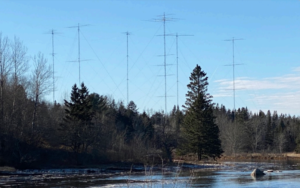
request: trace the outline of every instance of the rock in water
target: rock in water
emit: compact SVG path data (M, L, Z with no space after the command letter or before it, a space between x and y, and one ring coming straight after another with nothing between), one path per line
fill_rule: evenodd
M251 176L255 177L259 177L265 175L265 173L259 169L254 169L251 174Z

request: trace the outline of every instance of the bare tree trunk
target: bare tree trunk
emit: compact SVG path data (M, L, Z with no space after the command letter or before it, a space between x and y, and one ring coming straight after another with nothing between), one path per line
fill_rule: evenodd
M198 146L198 153L197 151L198 160L201 161L202 157L202 150L201 146Z
M33 116L32 123L32 131L33 131L35 126L36 126L37 111L38 102L39 98L37 94L35 97L34 106Z

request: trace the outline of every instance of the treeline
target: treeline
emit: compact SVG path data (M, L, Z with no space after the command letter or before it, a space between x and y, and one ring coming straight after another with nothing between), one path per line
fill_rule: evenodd
M216 105L214 108L214 113L216 117L216 122L220 130L220 137L222 141L222 147L227 154L233 154L243 152L274 152L278 153L295 151L300 153L300 121L299 117L281 114L279 114L275 111L271 113L269 110L266 114L262 111L255 113L250 112L247 108L240 108L234 112L222 106Z
M0 147L0 165L10 165L24 167L84 165L111 162L135 162L150 163L157 160L166 161L173 161L174 154L181 155L192 153L198 154L198 159L205 157L219 157L222 153L229 154L244 152L275 152L300 151L300 118L269 112L251 113L246 107L233 111L212 103L212 97L207 92L208 83L206 73L197 65L190 77L186 102L183 108L176 106L168 113L160 111L139 112L134 100L126 104L110 97L95 93L90 93L84 84L73 86L70 99L66 99L63 104L46 102L41 98L50 91L52 71L43 55L39 53L32 58L28 57L26 48L19 39L10 40L0 35ZM34 65L29 72L29 62L33 62Z

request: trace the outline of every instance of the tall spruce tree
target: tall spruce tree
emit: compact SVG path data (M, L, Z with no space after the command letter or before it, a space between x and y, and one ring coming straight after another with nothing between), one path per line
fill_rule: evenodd
M82 82L81 87L82 88L78 88L76 84L72 87L72 89L70 101L65 100L65 115L64 122L60 125L64 133L65 133L63 139L65 145L70 147L75 153L80 153L87 150L89 146L90 146L92 142L90 134L93 130L92 124L92 120L94 113L92 104L90 100L88 90Z
M188 91L186 95L186 101L184 107L185 111L185 115L183 123L183 137L184 141L182 147L185 152L193 152L198 154L198 160L201 160L202 155L206 155L214 158L216 157L220 157L221 153L223 152L221 148L221 142L219 138L219 129L215 122L215 118L213 114L213 110L212 97L208 92L207 94L208 78L205 73L198 64L190 75L190 83L186 86L188 87Z

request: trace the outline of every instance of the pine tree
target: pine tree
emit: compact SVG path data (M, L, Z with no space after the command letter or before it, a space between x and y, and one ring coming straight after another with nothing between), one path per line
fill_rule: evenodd
M202 155L207 155L214 158L216 157L220 157L221 153L223 152L221 148L221 142L219 138L219 129L215 122L215 118L213 114L213 105L211 101L212 96L207 93L208 79L205 72L201 70L201 66L197 65L191 74L190 79L190 83L187 85L188 89L186 96L187 97L185 105L183 106L186 112L183 123L183 136L184 142L181 148L185 152L193 152L198 154L198 160L201 160Z

